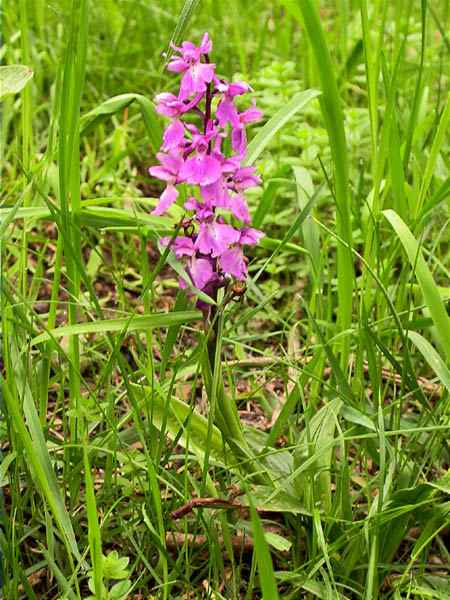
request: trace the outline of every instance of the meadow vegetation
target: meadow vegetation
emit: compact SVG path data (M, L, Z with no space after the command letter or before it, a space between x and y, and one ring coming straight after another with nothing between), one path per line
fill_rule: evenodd
M2 9L3 49L1 122L2 180L1 232L0 573L4 599L245 599L450 599L450 389L449 244L450 154L449 123L450 9L447 0L274 0L164 0L5 0ZM207 327L191 296L180 288L172 255L158 244L162 236L173 236L184 213L180 201L163 216L151 215L163 186L149 175L167 120L155 112L154 96L177 89L176 79L165 68L171 52L169 42L199 41L206 30L212 39L214 61L225 78L249 82L264 119L250 128L247 164L256 166L263 184L247 193L253 227L265 232L259 245L248 249L250 276L231 301L219 302L213 327Z

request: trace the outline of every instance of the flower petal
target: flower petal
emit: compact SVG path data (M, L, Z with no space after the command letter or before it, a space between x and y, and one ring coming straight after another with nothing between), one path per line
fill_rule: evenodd
M194 245L192 238L185 236L180 236L175 239L173 244L173 248L175 252L176 257L180 258L183 256L193 256L195 252Z
M231 198L229 203L229 207L233 215L238 219L246 223L250 223L251 220L247 204L244 198L240 194L239 193Z
M165 168L161 166L153 166L148 169L150 175L161 180L170 182L173 181L173 175Z
M181 121L176 118L166 129L163 136L163 148L166 150L174 149L181 145L184 141L184 127Z
M254 228L242 228L240 234L241 232L239 243L247 245L256 245L263 236L264 238L264 233L261 231Z
M198 289L202 290L213 277L214 275L212 264L210 259L204 258L199 258L193 257L191 263L189 271L192 278L194 284Z
M221 167L219 161L210 155L200 153L186 160L179 174L180 178L191 184L198 185L208 185L218 180L221 174Z
M238 112L232 100L225 98L219 104L216 111L216 116L221 127L225 127L229 123L235 127L239 127L239 119Z
M180 73L186 71L189 67L189 66L183 59L179 58L175 58L171 60L167 66L167 69L172 72L175 72Z
M234 247L225 251L220 258L220 265L223 272L232 276L239 280L245 280L247 273L247 267L242 250L238 247Z
M229 225L215 222L210 223L201 223L198 235L195 244L196 249L200 251L203 254L211 254L212 257L220 256L230 245L238 242L240 238L240 232Z
M178 190L172 185L169 183L163 192L160 197L160 201L151 214L159 216L165 213L170 206L174 203L177 198L179 194Z

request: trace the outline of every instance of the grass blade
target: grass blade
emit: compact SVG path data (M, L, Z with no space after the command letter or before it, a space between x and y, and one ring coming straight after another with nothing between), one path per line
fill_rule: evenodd
M303 108L313 99L319 96L321 91L310 89L296 94L289 103L278 111L263 127L248 145L246 159L245 161L247 165L253 164L274 136L295 114Z
M263 600L277 600L279 596L272 562L268 545L260 518L252 502L250 493L247 495L249 503L256 557Z
M11 343L11 360L15 366L16 376L16 382L21 384L23 391L23 410L25 421L19 408L20 404L13 392L13 386L5 385L3 378L1 379L3 394L8 412L16 429L36 483L43 496L46 500L65 543L69 551L77 560L81 559L71 521L60 493L58 483L51 462L46 443L34 402L31 390L26 380L19 353L15 345Z
M92 565L95 593L99 599L103 596L102 590L103 586L102 563L103 559L102 554L102 546L100 526L98 522L95 495L95 491L91 473L91 468L89 463L87 443L85 444L83 450L85 476L86 496L86 506L88 521L88 538Z
M283 3L292 14L296 18L304 25L314 54L322 90L320 101L323 116L327 130L333 160L336 208L336 221L338 235L347 243L348 247L338 243L337 252L337 277L339 310L338 315L338 323L340 331L346 331L351 324L354 281L354 272L352 256L348 248L352 246L352 235L350 217L350 207L347 148L344 126L344 117L338 90L335 72L315 2L311 0L283 0ZM349 341L346 336L342 341L338 342L340 346L341 365L346 369L348 359ZM302 16L300 20L300 11Z
M450 371L447 367L442 359L434 348L423 336L413 331L409 331L408 336L421 353L428 364L439 378L441 382L447 389L450 393Z
M448 128L450 117L450 93L447 97L447 102L442 114L433 142L430 152L430 154L426 164L425 171L423 176L418 199L416 206L416 216L419 216L429 187L431 182L439 152L446 136L448 136Z
M447 313L444 305L430 271L423 257L419 244L404 221L393 210L389 209L382 212L389 222L399 238L406 252L411 265L415 272L425 301L430 311L431 316L436 327L436 334L446 354L448 362L450 359L450 319Z
M199 320L203 318L201 311L179 311L181 312L163 313L158 313L147 315L141 315L118 319L102 320L59 327L39 335L32 340L30 344L35 345L53 339L57 339L65 336L69 336L94 333L101 333L117 331L137 331L155 327L167 327Z
M181 11L174 31L171 37L166 55L166 62L168 62L172 53L172 44L176 44L180 41L185 30L191 18L200 2L200 0L185 0Z

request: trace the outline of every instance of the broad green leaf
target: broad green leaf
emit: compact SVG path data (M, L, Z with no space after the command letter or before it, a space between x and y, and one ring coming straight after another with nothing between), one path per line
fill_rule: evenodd
M259 156L267 145L278 131L299 111L303 108L313 99L319 96L321 92L317 90L311 89L295 95L288 104L280 109L262 128L249 144L247 149L246 164L251 165Z
M395 211L389 209L382 212L394 229L402 244L406 252L411 265L415 272L418 281L425 301L429 309L431 317L436 327L436 334L446 354L448 360L450 360L450 319L448 315L430 271L424 259L418 243L412 234L408 227Z
M127 227L135 227L137 231L140 226L149 228L160 235L169 235L175 223L170 217L162 216L154 216L141 210L137 211L98 206L88 206L80 209L77 214L77 218L80 224L96 228ZM55 220L49 208L45 207L19 207L15 204L13 207L0 209L1 230L3 231L13 220L24 219L32 219Z
M433 346L421 335L413 331L409 331L408 336L421 353L434 372L439 378L441 382L447 389L450 393L450 371Z
M91 131L107 118L125 109L133 103L135 103L139 106L152 147L155 153L159 149L162 139L162 126L153 103L143 95L134 93L126 93L108 99L82 117L80 121L80 134L86 134Z
M270 213L277 191L281 184L279 181L269 181L265 190L261 197L258 207L255 212L252 220L253 226L257 228L261 228L263 222L266 216Z
M357 409L348 405L343 405L341 408L340 414L348 421L362 426L372 431L376 431L376 428L372 420L366 415Z
M436 481L432 481L427 484L431 486L435 488L448 495L450 495L450 469L445 475Z
M22 65L10 65L8 66L0 66L0 99L1 99L7 96L19 93L27 84L33 76L33 72L29 67Z
M147 386L132 385L133 389L141 398L152 415L152 425L159 429L164 424L166 433L172 440L176 439L179 444L195 453L200 462L203 460L206 442L208 438L208 420L198 413L193 407L172 396L169 403L164 395L157 393ZM218 428L213 425L210 440L210 455L216 463L223 464L224 458L224 449L222 436ZM119 433L122 443L131 444L139 440L139 436L136 427L132 426Z
M57 339L65 336L118 331L136 331L152 328L169 327L178 324L183 324L202 319L202 313L199 311L182 311L170 313L157 313L146 315L135 315L126 318L103 320L81 323L59 327L43 333L34 338L31 342L31 346L53 339Z
M15 219L17 214L20 209L20 205L22 202L22 198L19 198L14 206L10 208L6 209L0 209L0 240L3 240L6 231L11 222Z
M314 276L318 276L320 272L320 256L321 252L320 243L320 232L318 227L311 217L312 209L311 214L307 216L302 226L302 230L305 247L308 250ZM297 191L297 199L300 211L304 209L310 199L314 194L314 188L311 175L309 171L303 167L297 166L293 168Z
M266 531L264 534L266 540L268 544L277 550L283 552L288 552L292 546L292 542L283 537L278 534L271 532Z
M327 511L331 510L331 467L333 452L333 446L329 446L326 451L321 450L334 438L336 426L337 417L342 407L343 401L337 398L322 407L312 418L309 423L309 440L305 429L300 435L296 450L294 456L294 465L296 469L309 458L317 453L317 458L308 470L310 474L313 472L317 475L319 486L319 493L323 503L324 507ZM306 473L299 473L295 480L295 485L299 493L303 495L308 486L308 478Z
M285 512L293 514L297 514L310 515L310 513L301 502L297 495L294 496L283 490L280 491L275 498L270 499L270 496L273 491L273 488L268 486L256 485L251 488L252 499L257 509L267 512Z
M287 237L292 238L292 235L286 235L284 240L279 240L274 238L264 237L261 239L258 245L263 248L269 250L277 251L279 249L288 250L292 252L297 253L307 254L308 252L305 248L293 243L285 241ZM297 221L296 227L293 230L297 229L299 225Z
M44 207L24 207L20 208L16 205L9 208L0 208L0 218L2 221L2 229L5 222L7 226L11 221L21 219L27 219L34 218L43 219L51 217L51 212L48 208Z

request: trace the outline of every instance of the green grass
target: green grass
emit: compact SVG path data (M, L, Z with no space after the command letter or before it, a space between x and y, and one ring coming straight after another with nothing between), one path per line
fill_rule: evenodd
M449 5L445 0L393 3L381 0L186 1L5 0L2 10L4 65L26 65L1 72L2 205L0 209L1 254L0 555L4 599L152 598L385 600L450 598L450 467L449 168ZM263 177L263 189L248 195L253 221L267 235L250 256L250 275L244 301L216 306L215 339L179 286L167 252L159 254L158 238L173 234L183 212L176 206L164 219L149 215L160 188L146 173L160 144L163 122L154 111L153 96L176 86L164 67L170 40L197 39L207 30L214 41L214 61L222 74L248 80L265 115L263 124L252 129L248 157ZM191 502L182 515L173 512Z

